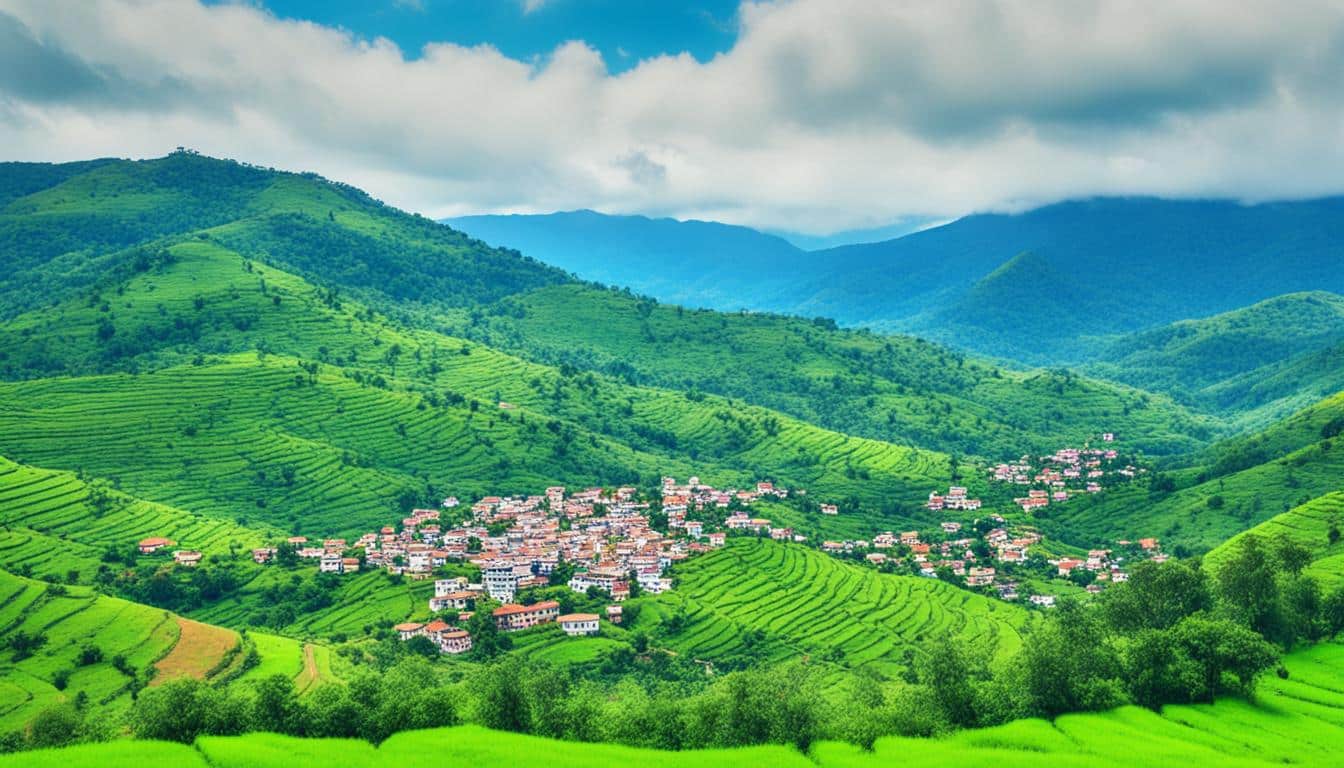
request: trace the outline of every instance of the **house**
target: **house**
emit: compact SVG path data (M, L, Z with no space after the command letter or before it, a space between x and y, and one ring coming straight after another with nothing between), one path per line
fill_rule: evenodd
M567 635L572 636L595 635L599 630L599 618L597 614L577 613L559 616L556 620Z
M439 633L438 640L441 653L458 654L472 650L472 638L468 632L457 629Z
M952 534L960 531L962 527L961 523L953 521L949 521L941 523L941 529L946 533Z
M429 608L431 612L436 612L449 609L461 611L468 609L477 594L467 591L459 591L436 596L429 598Z
M559 603L555 601L543 601L530 606L507 604L495 609L492 614L499 629L506 631L514 631L531 627L541 623L553 622L559 615Z
M407 622L396 625L393 629L398 633L399 637L402 641L408 640L412 637L423 634L424 624L413 622Z
M605 610L607 619L610 623L619 625L622 621L623 615L623 610L622 606L616 605L608 605Z
M726 543L726 534L719 532L707 534L708 545L713 548L722 548Z
M173 553L173 557L176 564L186 567L196 567L201 561L203 557L202 553L198 551L186 550L178 550Z
M487 591L491 598L504 602L511 601L515 595L518 581L517 576L512 565L505 563L495 563L482 570L482 579Z
M980 567L973 567L969 569L966 580L967 586L988 586L993 584L996 573L994 568Z
M835 516L839 513L837 505L831 504L820 504L820 513L824 515Z
M1148 551L1154 550L1158 548L1158 539L1154 538L1141 538L1139 541L1139 545L1143 550Z
M151 554L165 547L174 545L176 543L166 538L158 537L152 537L141 540L138 544L139 550L142 554Z
M916 531L909 531L900 533L900 543L907 546L911 546L919 543L919 533Z
M1069 558L1064 558L1059 560L1057 564L1058 568L1058 575L1062 577L1068 577L1075 568L1082 567L1085 563L1080 560Z
M1030 598L1030 602L1034 605L1045 607L1052 607L1055 605L1056 599L1054 595L1032 595Z
M319 561L319 572L324 573L342 573L343 559L339 554L323 554Z
M276 552L275 548L257 548L252 550L252 559L258 564L266 564L273 558Z
M354 573L360 571L360 560L357 558L341 558L342 569L341 573Z

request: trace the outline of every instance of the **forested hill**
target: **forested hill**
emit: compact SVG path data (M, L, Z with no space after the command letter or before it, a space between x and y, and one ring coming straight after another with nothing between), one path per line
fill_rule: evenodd
M795 280L814 271L813 256L781 238L744 227L708 222L611 215L584 210L543 215L471 216L445 220L447 224L490 243L504 245L598 283L632 288L636 292L687 306L730 310L788 305Z
M695 294L697 305L723 309L745 308L832 318L843 324L904 331L973 351L1040 365L1075 363L1090 357L1095 337L1124 334L1240 308L1278 295L1313 290L1344 292L1344 198L1248 205L1227 201L1180 201L1143 198L1106 198L1066 202L1020 213L975 215L891 240L803 253L780 247L773 263L758 265L765 236L749 237L731 228L699 223L706 237L690 239L691 223L638 221L590 213L545 217L494 217L468 224L489 241L584 272L583 253L614 257L623 273L615 282L662 299L675 300L696 289L695 276L713 277L713 291Z
M163 158L143 161L106 160L60 165L6 164L0 171L0 248L6 255L8 268L0 276L0 318L77 294L92 286L144 271L159 260L167 247L187 237L210 237L241 252L263 255L267 261L332 287L399 302L427 302L457 306L491 301L513 292L571 280L565 273L509 250L493 248L432 221L385 206L359 190L309 174L287 173L180 151Z

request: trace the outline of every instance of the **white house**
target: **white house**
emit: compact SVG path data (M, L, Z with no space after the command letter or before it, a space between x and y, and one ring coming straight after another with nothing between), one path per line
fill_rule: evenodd
M559 616L557 620L565 634L572 636L595 635L599 630L599 618L596 614L576 613Z

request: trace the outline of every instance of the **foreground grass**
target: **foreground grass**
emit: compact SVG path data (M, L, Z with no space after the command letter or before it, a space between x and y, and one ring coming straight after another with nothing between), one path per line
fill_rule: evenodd
M1269 678L1261 684L1255 703L1230 699L1207 705L1166 707L1160 714L1136 707L1062 717L1052 722L1026 719L995 728L962 731L934 739L888 738L879 740L871 752L836 742L815 743L807 756L782 745L723 750L668 752L615 745L562 742L468 726L397 734L378 747L356 740L304 739L266 734L201 738L192 746L127 741L0 756L0 768L173 765L225 768L348 766L352 768L415 767L448 764L581 768L616 765L636 765L669 768L684 766L821 766L825 768L884 768L901 765L939 766L994 765L1000 768L1161 766L1180 765L1255 766L1283 765L1318 766L1338 765L1338 745L1344 742L1344 644L1326 644L1292 654L1285 661L1289 679Z

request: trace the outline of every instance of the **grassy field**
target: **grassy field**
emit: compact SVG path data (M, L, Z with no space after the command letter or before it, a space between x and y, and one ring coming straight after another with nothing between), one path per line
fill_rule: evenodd
M165 611L98 594L84 587L57 588L0 571L0 636L7 640L19 633L44 636L46 641L27 658L17 659L14 650L0 651L0 686L7 692L0 700L0 731L16 730L47 706L70 700L81 690L111 718L130 705L131 678L113 665L115 656L125 657L127 670L139 672L157 663L177 646L181 631L175 617ZM102 652L100 661L80 664L81 649L94 646ZM59 674L69 674L65 690L58 690L55 684Z
M1313 562L1304 570L1328 585L1344 582L1344 540L1330 541L1330 528L1344 529L1344 492L1336 492L1320 497L1277 516L1231 539L1208 553L1203 560L1214 568L1235 548L1242 536L1255 535L1270 539L1286 537L1306 547L1313 554Z
M1338 766L1338 747L1344 737L1344 645L1326 644L1294 653L1285 659L1288 679L1264 679L1253 702L1229 698L1210 705L1168 706L1159 713L1132 706L1101 713L1062 716L1054 721L1024 720L993 728L963 731L930 739L880 738L871 753L834 741L814 744L807 756L786 747L759 747L731 750L664 752L613 745L563 742L469 727L399 733L376 748L365 742L342 740L308 740L263 733L237 737L203 737L192 747L146 742L118 742L0 756L0 768L45 768L49 766L121 766L165 764L227 768L303 767L339 765L353 768L458 764L583 768L627 764L676 768L680 766L820 766L824 768L892 768L905 765L958 767L976 763L1006 767L1117 768L1181 765L1255 766Z
M850 667L873 665L897 672L904 652L948 634L979 644L990 644L1002 659L1020 648L1021 632L1031 621L1031 614L1017 606L988 599L931 579L882 574L800 546L738 537L723 549L686 562L676 569L677 589L645 602L635 627L663 631L665 645L699 659L711 660L742 654L774 661L800 657L829 658ZM678 615L685 627L674 633L667 628Z

